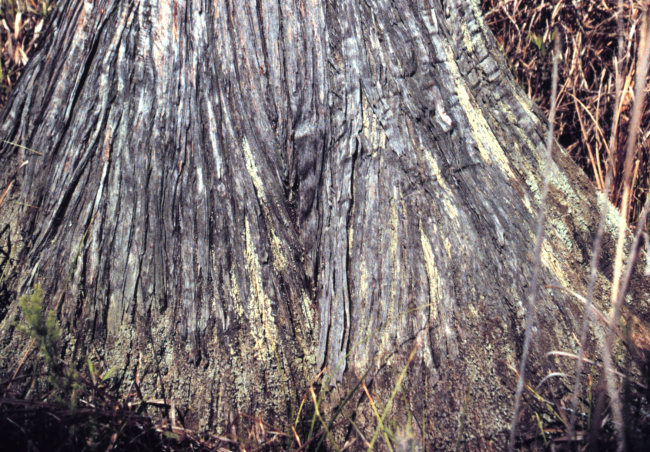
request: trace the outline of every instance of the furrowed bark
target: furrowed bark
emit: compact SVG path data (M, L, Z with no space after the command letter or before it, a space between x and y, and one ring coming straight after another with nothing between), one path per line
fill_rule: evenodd
M139 378L146 393L160 392L183 408L187 423L208 429L223 429L238 412L253 415L279 426L291 421L311 379L325 368L328 394L322 409L331 413L362 374L379 403L386 404L419 334L425 337L407 371L404 393L390 410L390 417L403 426L410 412L415 422L414 441L444 448L454 447L462 404L469 390L470 402L463 439L481 447L502 446L508 431L524 328L524 304L533 266L534 232L542 173L545 120L514 82L474 0L260 0L193 2L163 0L89 3L62 0L42 51L31 60L0 118L1 138L43 152L43 157L6 143L0 150L0 183L6 188L17 167L28 159L0 210L4 230L1 243L11 257L4 282L0 364L3 374L11 374L28 343L12 326L20 316L17 298L39 282L66 332L66 357L96 348L109 365L118 364L124 382ZM595 190L560 147L555 149L535 336L528 373L534 382L551 370L567 370L572 363L544 358L548 350L576 351L582 307L552 285L583 292L598 212ZM367 399L349 408L369 438L376 422ZM605 267L596 292L602 300L612 271ZM647 301L647 281L635 280L634 294ZM606 257L617 215L612 207L607 227ZM638 304L637 315L648 316L647 304Z

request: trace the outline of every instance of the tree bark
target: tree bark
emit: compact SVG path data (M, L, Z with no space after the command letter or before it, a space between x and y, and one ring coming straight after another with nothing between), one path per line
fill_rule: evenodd
M49 310L55 310L65 333L65 356L87 356L93 349L110 366L117 364L124 385L137 378L146 394L172 399L190 426L222 431L237 412L260 417L279 427L293 419L312 379L323 369L324 411L331 413L363 374L376 402L385 407L401 373L407 367L403 390L390 409L390 418L402 426L412 414L415 442L443 448L455 447L463 401L470 395L463 440L482 447L503 445L511 418L533 257L535 223L539 206L546 121L514 81L475 0L198 0L61 1L42 50L31 60L0 117L0 137L40 153L5 143L0 150L0 188L13 184L0 210L5 273L2 289L0 372L11 376L20 356L32 361L26 338L13 326L21 318L16 298L41 283ZM584 293L598 214L597 192L561 148L555 147L535 336L528 372L534 384L551 370L570 372L573 362L544 356L551 349L575 353L584 308L554 285ZM349 408L364 434L371 438L375 422L368 399L356 397ZM597 304L603 310L611 276L612 238L607 238ZM648 299L647 281L636 278L632 294L638 301ZM647 301L629 307L644 319L649 315ZM617 212L611 207L606 236L611 237ZM594 329L588 353L592 358L600 328Z

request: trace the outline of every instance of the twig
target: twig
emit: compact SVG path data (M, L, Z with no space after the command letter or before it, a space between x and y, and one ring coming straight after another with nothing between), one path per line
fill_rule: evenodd
M24 149L32 152L38 155L43 156L44 154L40 152L25 146L12 142L5 140L1 140L5 143Z
M401 389L403 380L406 376L406 373L411 363L415 357L417 351L421 345L428 328L424 328L416 341L406 364L402 370L399 376L395 386L381 416L382 424L386 417L394 399L398 391ZM377 428L368 447L368 452L371 452L379 434L379 428Z
M636 142L641 119L645 95L645 81L648 70L648 61L650 57L650 43L646 42L649 32L648 9L643 14L640 39L639 58L637 64L635 86L635 98L630 126L624 167L623 194L621 206L621 214L618 227L618 237L611 294L612 306L610 310L610 326L603 345L603 359L608 393L612 409L613 421L618 444L617 451L622 452L625 448L625 438L623 416L617 381L613 378L612 347L614 328L620 314L620 307L623 297L619 296L623 259L625 240L627 236L627 222L631 192L631 176L633 163L636 152Z
M7 187L0 198L0 206L1 206L4 200L4 199L9 192L13 185L15 181L16 176L19 170L28 164L28 161L23 161L19 166L14 172L10 179L12 179L11 180Z
M530 299L526 315L526 330L523 351L520 366L519 376L511 425L508 447L509 452L514 452L515 442L518 420L518 415L525 383L525 371L532 335L532 330L537 298L537 294L541 264L541 251L544 238L544 228L546 217L546 201L549 191L553 144L554 140L554 128L557 102L558 71L559 61L561 57L560 46L560 33L556 31L553 59L551 106L549 118L549 125L546 137L546 153L544 161L544 167L543 184L536 235L537 239L535 248L533 278L529 295Z
M576 365L576 376L572 400L572 412L570 420L568 438L574 437L575 431L576 413L581 383L582 366L584 359L584 351L589 325L589 312L596 309L592 304L594 288L598 272L598 266L601 251L611 187L615 169L614 160L617 145L616 134L621 109L622 89L621 63L624 55L624 41L622 17L622 0L618 0L618 10L616 15L618 35L618 54L615 60L615 87L616 93L614 101L614 112L610 137L609 146L605 145L608 156L608 161L604 195L601 206L597 233L593 247L592 258L590 264L590 277L585 305L587 310L582 326L579 352ZM609 325L600 312L596 310L598 316L605 324Z
M590 301L589 298L586 298L575 292L567 288L559 286L545 286L548 288L563 290L572 295L577 299L584 304L586 309L597 316L597 317L605 326L609 326L609 322L601 311L596 308ZM583 340L579 343L583 344Z
M370 403L374 413L378 421L378 428L381 429L390 452L393 452L393 448L387 434L384 426L383 421L378 411L373 399L370 394L365 384L362 380L357 373L357 378L361 381L361 385Z
M13 185L15 181L16 180L12 180L4 191L2 195L1 197L0 195L0 206L1 206L3 202L5 197Z
M574 359L580 358L578 355L566 352L556 351L551 351L546 354L547 357L552 356L562 356ZM645 385L636 381L622 373L614 370L614 374L631 382L644 389L648 389ZM581 360L582 362L597 366L603 369L603 365L592 360L582 357Z

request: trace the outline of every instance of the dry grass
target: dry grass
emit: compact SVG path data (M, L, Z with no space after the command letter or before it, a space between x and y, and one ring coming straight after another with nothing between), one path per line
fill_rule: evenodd
M621 211L611 292L611 307L608 319L601 312L597 317L607 327L607 335L600 345L602 365L586 359L584 355L587 333L592 326L588 314L584 319L574 376L555 372L545 378L575 379L570 405L559 400L545 403L559 421L552 436L539 415L540 409L527 402L524 407L535 412L540 434L528 436L533 442L542 437L546 449L571 444L579 450L589 447L601 450L648 450L650 425L648 416L650 363L638 350L646 346L633 343L632 335L625 333L627 321L621 316L621 307L636 263L650 208L648 162L650 115L645 108L650 50L650 19L647 0L643 2L561 0L551 3L541 0L485 0L486 17L510 63L511 69L530 96L549 112L552 131L557 106L558 138L599 187ZM583 300L587 312L595 309L592 303L595 278L598 272L606 209L602 209L590 267L591 275L586 297L574 294ZM622 386L614 357L619 343L623 343L643 375L641 379L624 379ZM526 352L524 348L519 375L519 384L513 418L509 448L514 451L517 429L522 420L519 405L525 381ZM548 75L551 56L548 44L560 36L566 37L563 51L562 82L558 87L556 59L553 59L553 76ZM586 391L580 386L584 362L602 366L604 372L597 372L598 382L595 386L590 378ZM630 223L638 221L634 242L626 259L624 247ZM645 338L649 338L647 329L639 321ZM527 321L526 345L530 337ZM544 219L543 202L539 218ZM534 297L528 315L534 310ZM544 236L538 231L538 243ZM581 421L577 413L586 415Z
M605 189L606 160L613 157L614 169L611 201L620 206L623 192L623 168L631 107L634 99L636 57L638 44L638 21L643 0L624 1L622 18L625 40L621 69L624 86L618 125L612 129L615 91L615 60L618 43L618 27L616 18L617 0L482 0L486 20L510 63L511 69L530 97L548 112L550 106L552 29L559 27L567 38L563 51L564 63L560 67L559 77L561 81L557 103L557 127L556 136L599 188ZM4 102L22 70L37 47L54 7L54 0L0 0L0 107ZM639 151L634 160L632 201L628 220L634 222L638 217L650 187L650 108L643 115L638 141ZM615 149L610 149L609 140L613 130Z
M183 409L178 409L172 400L165 397L164 378L156 388L156 397L146 397L140 387L138 378L125 385L114 368L109 368L94 348L86 352L86 359L71 363L61 359L61 334L54 311L43 312L43 291L36 284L32 294L19 298L23 320L15 325L18 331L32 339L27 353L38 352L29 369L19 376L20 367L11 378L0 383L0 429L3 433L3 450L55 450L78 451L96 450L163 451L289 451L296 452L326 450L343 451L355 444L365 449L404 452L414 447L413 418L405 399L408 416L406 426L388 426L388 414L399 398L406 373L425 337L425 329L415 340L408 359L398 375L396 384L389 399L380 401L383 408L381 415L364 382L372 369L384 367L372 365L363 375L357 375L357 381L327 418L321 407L332 394L331 375L326 367L309 384L299 406L291 407L287 418L296 420L283 431L256 418L240 413L234 415L221 434L199 433L184 426ZM365 438L354 423L355 412L364 394L372 406L378 422L373 435ZM340 445L335 437L353 428L359 434ZM349 352L342 362L358 347L375 337L386 325L371 332ZM412 310L387 320L387 324L408 315ZM459 423L462 431L462 418L467 407L467 400ZM427 309L428 305L416 309Z
M46 27L48 18L54 7L54 0L0 0L0 41L1 45L0 62L0 106L3 105L12 88L18 79L29 58L37 48L39 40Z
M617 17L618 0L482 0L486 18L522 87L546 111L552 110L552 98L556 98L556 136L601 190L609 191L611 200L625 212L624 226L641 219L627 268L623 271L623 255L617 252L618 274L612 298L614 308L621 305L645 227L650 174L650 112L637 102L640 120L634 121L633 108L640 95L637 73L640 51L643 0L624 1L621 15ZM55 444L67 450L316 450L324 439L336 449L331 431L355 425L343 409L328 420L322 418L318 409L325 392L317 394L312 384L302 403L311 403L311 426L306 430L295 423L288 432L280 432L260 420L238 415L222 436L199 434L183 427L182 417L170 400L146 400L134 381L125 395L110 388L109 370L91 361L82 365L61 367L54 385L51 373L45 383L42 374L27 374L0 384L0 431L9 432L7 444L19 449L45 449ZM622 343L645 371L645 381L623 380L623 388L609 384L621 375L611 363L598 364L584 357L582 347L578 356L559 351L551 353L577 360L577 375L581 375L582 363L592 366L583 386L577 379L572 400L550 397L542 392L544 382L558 378L570 381L571 376L552 372L535 389L525 383L525 361L520 368L520 396L526 417L537 420L533 428L513 422L522 432L509 444L532 450L561 448L572 441L580 449L598 444L601 450L619 449L626 439L634 446L650 447L643 432L650 430L650 332L638 319L624 319L621 326L615 308L608 316L598 311L594 318L608 327L609 335L602 352L611 353L613 340ZM53 0L0 0L0 106L5 100L37 46L53 7ZM399 435L385 426L387 412L401 385L397 385L382 414L377 410L361 377L348 398L362 389L372 404L378 425L371 439L360 436L363 448L398 446ZM552 44L556 28L565 37L556 96L552 96ZM591 270L595 274L601 244L597 239ZM459 415L459 438L456 445L460 449L465 410ZM591 287L586 297L576 294L593 311ZM633 152L626 170L626 151L631 148ZM12 391L12 385L28 389L26 393ZM608 162L612 168L610 188L607 175ZM586 322L581 344L590 325ZM638 124L636 132L629 129L633 123ZM617 83L621 96L617 105ZM594 371L598 365L606 372Z
M639 23L643 0L624 1L622 19L624 42L624 50L621 61L621 79L623 83L623 95L621 99L620 119L616 127L612 127L614 106L616 71L615 66L618 44L617 0L482 0L486 21L508 59L512 72L531 98L537 102L547 113L550 105L552 32L557 26L566 38L560 70L560 84L557 102L557 138L601 190L605 189L606 163L611 156L614 163L613 183L610 198L615 205L620 206L623 193L623 168L634 95L639 38ZM650 111L646 110L642 118L633 170L633 192L628 220L634 222L639 216L650 186ZM610 136L613 132L615 149L610 149Z

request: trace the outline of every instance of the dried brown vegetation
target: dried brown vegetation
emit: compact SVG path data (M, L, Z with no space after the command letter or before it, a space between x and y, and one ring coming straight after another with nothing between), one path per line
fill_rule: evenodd
M564 60L560 67L560 86L558 99L556 136L600 189L605 188L605 163L612 153L609 144L613 120L618 32L616 0L595 1L591 0L560 1L538 0L482 0L485 19L509 61L512 72L531 98L547 112L550 105L551 75L551 51L553 30L559 28L566 38L563 53ZM0 4L0 106L2 104L38 45L54 6L53 0L3 0ZM644 0L624 1L622 22L625 39L625 52L621 61L621 74L624 86L613 154L615 165L614 182L610 199L619 206L622 194L623 161L630 119L630 109L634 100L635 69L637 61L639 38L638 22ZM638 217L650 185L650 110L646 109L642 122L637 156L634 163L634 195L630 217L632 221Z
M565 40L559 78L560 82L557 104L556 137L602 191L605 186L606 160L612 156L614 163L614 176L611 194L611 201L620 206L623 190L623 166L632 106L634 101L635 76L640 38L638 25L644 0L623 1L622 27L625 51L620 62L621 78L624 84L617 127L613 128L617 49L618 45L617 0L595 0L554 1L544 0L482 0L486 21L508 59L512 72L531 98L547 112L550 105L551 75L551 53L553 29L561 30ZM641 123L637 154L634 161L633 184L634 188L629 220L633 221L638 218L648 192L650 177L650 111L646 110ZM614 134L614 149L610 149L610 136Z
M0 40L1 44L0 65L0 105L4 104L5 100L13 86L20 76L22 70L29 60L29 58L38 47L38 42L46 27L48 18L54 7L54 2L46 0L3 0L0 4Z
M625 44L619 68L623 86L619 118L613 117L619 28L616 18L616 2L612 0L545 1L541 0L483 0L486 18L509 61L511 69L528 94L546 111L550 108L551 76L551 50L554 30L561 29L565 40L557 101L556 135L601 190L605 188L607 159L615 162L611 199L618 205L623 197L623 168L634 95L639 37L640 1L625 3L622 20ZM11 397L8 390L0 404L0 426L9 419L19 421L14 431L17 445L26 438L46 444L56 438L70 450L89 448L146 450L153 448L164 450L214 450L225 448L238 450L279 449L303 450L316 444L329 433L328 428L356 428L350 418L339 423L319 421L317 431L278 432L258 419L236 418L225 436L202 436L184 428L181 413L167 400L143 400L135 380L126 394L112 394L99 373L83 366L67 390L69 399L75 398L75 405L48 401L49 386L28 404L26 398ZM3 102L38 43L52 7L47 1L35 0L18 1L10 0L0 5L0 36L2 40L2 64L0 98ZM545 399L538 392L539 388L526 387L523 396L525 409L535 414L538 425L522 425L518 444L532 449L561 446L569 441L570 409L567 398ZM615 447L616 441L612 430L604 380L591 380L584 383L586 417L577 420L577 440L583 445L599 440L603 447ZM633 221L639 217L650 186L650 114L647 110L642 119L633 171L633 198L628 220ZM625 385L626 416L636 416L630 427L648 427L647 386L638 382ZM622 341L644 364L648 363L648 328L635 318L628 320L627 336L617 330ZM397 433L381 427L387 444L397 444ZM31 376L35 392L41 384L36 375ZM12 385L7 380L0 390ZM465 414L459 423L461 433ZM377 414L379 425L385 420ZM557 374L548 377L569 377Z

